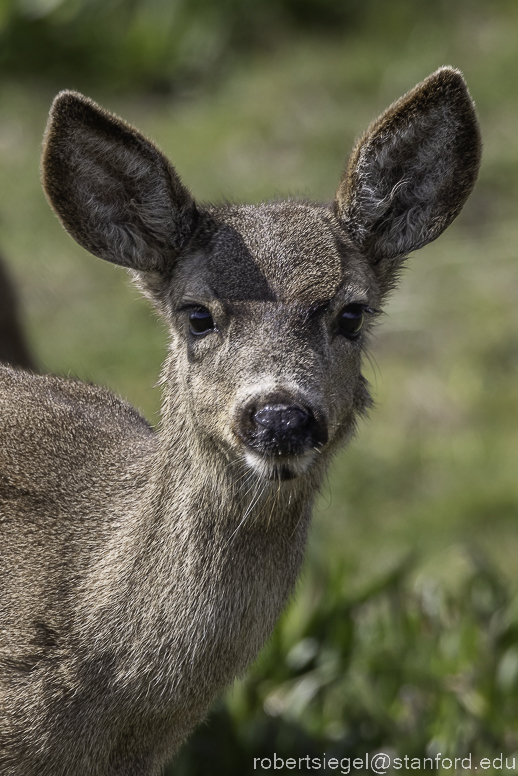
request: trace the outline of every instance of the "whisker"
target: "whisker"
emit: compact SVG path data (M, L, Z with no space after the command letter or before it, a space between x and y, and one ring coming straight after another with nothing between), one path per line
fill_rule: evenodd
M267 525L267 530L269 529L270 523L271 520L276 507L279 500L281 484L281 482L279 478L277 489L275 493L274 499L273 501L272 508L269 515Z
M249 505L243 517L238 525L230 537L227 543L224 547L225 550L230 544L241 527L244 523L264 491L264 486L261 491L261 482L258 482L256 491L252 497Z

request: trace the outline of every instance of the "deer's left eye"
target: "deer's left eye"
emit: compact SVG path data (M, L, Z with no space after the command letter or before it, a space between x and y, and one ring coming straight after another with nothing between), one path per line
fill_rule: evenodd
M214 330L215 326L213 318L209 310L203 307L192 308L189 314L189 323L191 332L196 335L200 335Z
M342 309L338 316L338 331L349 339L356 339L359 335L363 326L364 320L364 309L361 305L355 304L349 304Z

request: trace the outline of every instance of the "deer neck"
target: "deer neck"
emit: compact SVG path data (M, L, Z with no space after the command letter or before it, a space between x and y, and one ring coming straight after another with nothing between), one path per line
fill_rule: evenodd
M121 687L137 684L141 701L144 695L151 701L150 687L156 687L162 703L184 701L195 692L204 705L237 675L245 670L268 638L296 582L303 559L311 508L318 482L299 479L289 483L269 483L238 469L225 456L204 444L192 444L196 438L184 412L171 401L166 401L161 429L157 432L154 447L146 460L147 480L130 520L121 522L103 556L103 567L110 572L97 578L88 597L91 610L87 616L98 644L115 652L114 676ZM152 698L155 710L158 699Z

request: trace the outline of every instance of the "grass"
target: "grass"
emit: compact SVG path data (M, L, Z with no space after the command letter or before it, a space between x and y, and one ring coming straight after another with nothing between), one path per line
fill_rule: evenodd
M443 237L413 257L373 341L367 371L378 404L353 443L336 461L316 511L305 574L295 599L248 679L237 684L178 760L177 774L208 773L216 760L227 773L249 773L254 753L367 752L383 746L407 755L435 752L489 756L518 751L517 694L518 480L518 310L517 221L518 154L516 86L516 10L512 5L474 3L457 22L440 17L391 36L373 25L356 38L295 37L279 50L249 55L210 92L200 87L175 98L129 97L100 89L90 95L131 121L161 145L199 200L229 199L252 201L288 193L331 200L353 139L381 109L437 67L448 62L463 69L479 109L484 141L484 160L479 183L464 212ZM38 173L40 139L52 93L71 84L39 85L4 81L0 86L1 244L20 287L30 340L43 368L108 384L155 420L160 400L155 384L165 347L165 332L119 270L88 256L61 230L40 192Z

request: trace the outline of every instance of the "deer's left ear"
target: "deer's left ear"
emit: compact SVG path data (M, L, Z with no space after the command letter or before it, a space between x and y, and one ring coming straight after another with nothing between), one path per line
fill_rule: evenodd
M198 216L196 205L171 164L158 149L135 129L82 95L64 90L56 97L51 110L45 138L42 160L42 181L46 195L65 228L80 245L98 257L137 271L162 273L170 269L179 253L193 234Z
M377 271L383 275L399 264L396 260L438 237L459 213L477 179L481 153L480 133L474 106L461 73L453 68L445 67L438 70L397 101L371 125L357 143L352 153L336 196L335 210L349 235L360 248L378 267Z

